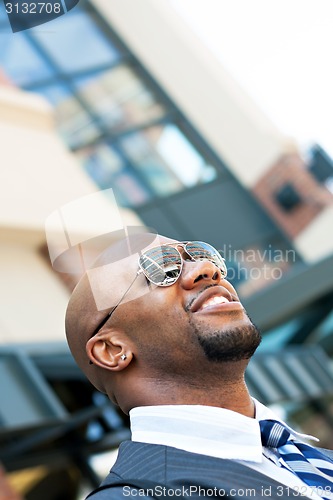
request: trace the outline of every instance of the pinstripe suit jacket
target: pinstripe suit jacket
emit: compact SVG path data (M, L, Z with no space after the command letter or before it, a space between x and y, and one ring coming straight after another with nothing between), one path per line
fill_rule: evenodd
M177 491L183 496L193 499L203 498L203 494L195 493L194 487L222 490L226 492L226 496L238 500L250 498L258 499L263 498L271 500L286 500L292 497L305 498L301 493L291 489L248 467L231 460L215 458L188 452L167 446L127 441L121 444L117 461L102 485L110 485L120 480L150 480ZM144 497L136 489L131 496L129 487L124 490L120 485L93 494L88 500L123 500L127 497L131 500L135 497ZM333 459L333 453L323 449L327 454ZM191 495L188 494L192 485Z

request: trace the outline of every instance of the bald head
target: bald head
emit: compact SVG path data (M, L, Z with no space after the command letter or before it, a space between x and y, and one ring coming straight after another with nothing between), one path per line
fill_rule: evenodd
M92 370L89 364L86 351L86 345L98 326L119 301L126 292L123 302L136 299L149 291L149 287L143 288L133 287L127 295L127 290L135 278L138 270L138 257L140 252L148 248L167 242L173 242L173 240L150 233L144 233L130 236L116 243L105 250L90 269L84 275L74 290L68 305L66 315L66 333L69 346L76 361L82 370L90 377Z

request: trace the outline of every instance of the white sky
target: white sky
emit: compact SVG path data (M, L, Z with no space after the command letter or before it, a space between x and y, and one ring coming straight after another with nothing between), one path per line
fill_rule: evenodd
M305 148L309 143L318 142L333 158L333 0L169 0L231 73L283 132L295 138Z

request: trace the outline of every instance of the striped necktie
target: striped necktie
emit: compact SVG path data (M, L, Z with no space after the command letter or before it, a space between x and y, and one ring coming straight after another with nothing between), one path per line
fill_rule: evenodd
M282 467L288 469L296 475L305 483L314 489L319 496L326 500L333 500L333 461L315 448L306 444L290 439L291 434L287 428L279 422L274 420L260 420L261 439L263 446L276 449L283 462L280 461Z

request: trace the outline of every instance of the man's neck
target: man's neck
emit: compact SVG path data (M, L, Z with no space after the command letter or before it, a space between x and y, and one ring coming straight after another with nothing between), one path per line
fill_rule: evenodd
M126 412L135 407L140 406L179 405L199 405L225 408L251 418L255 418L255 407L244 380L223 382L213 384L209 384L202 380L200 384L180 384L172 381L158 380L154 377L153 379L149 378L142 379L132 386L129 397L123 404L126 408Z

